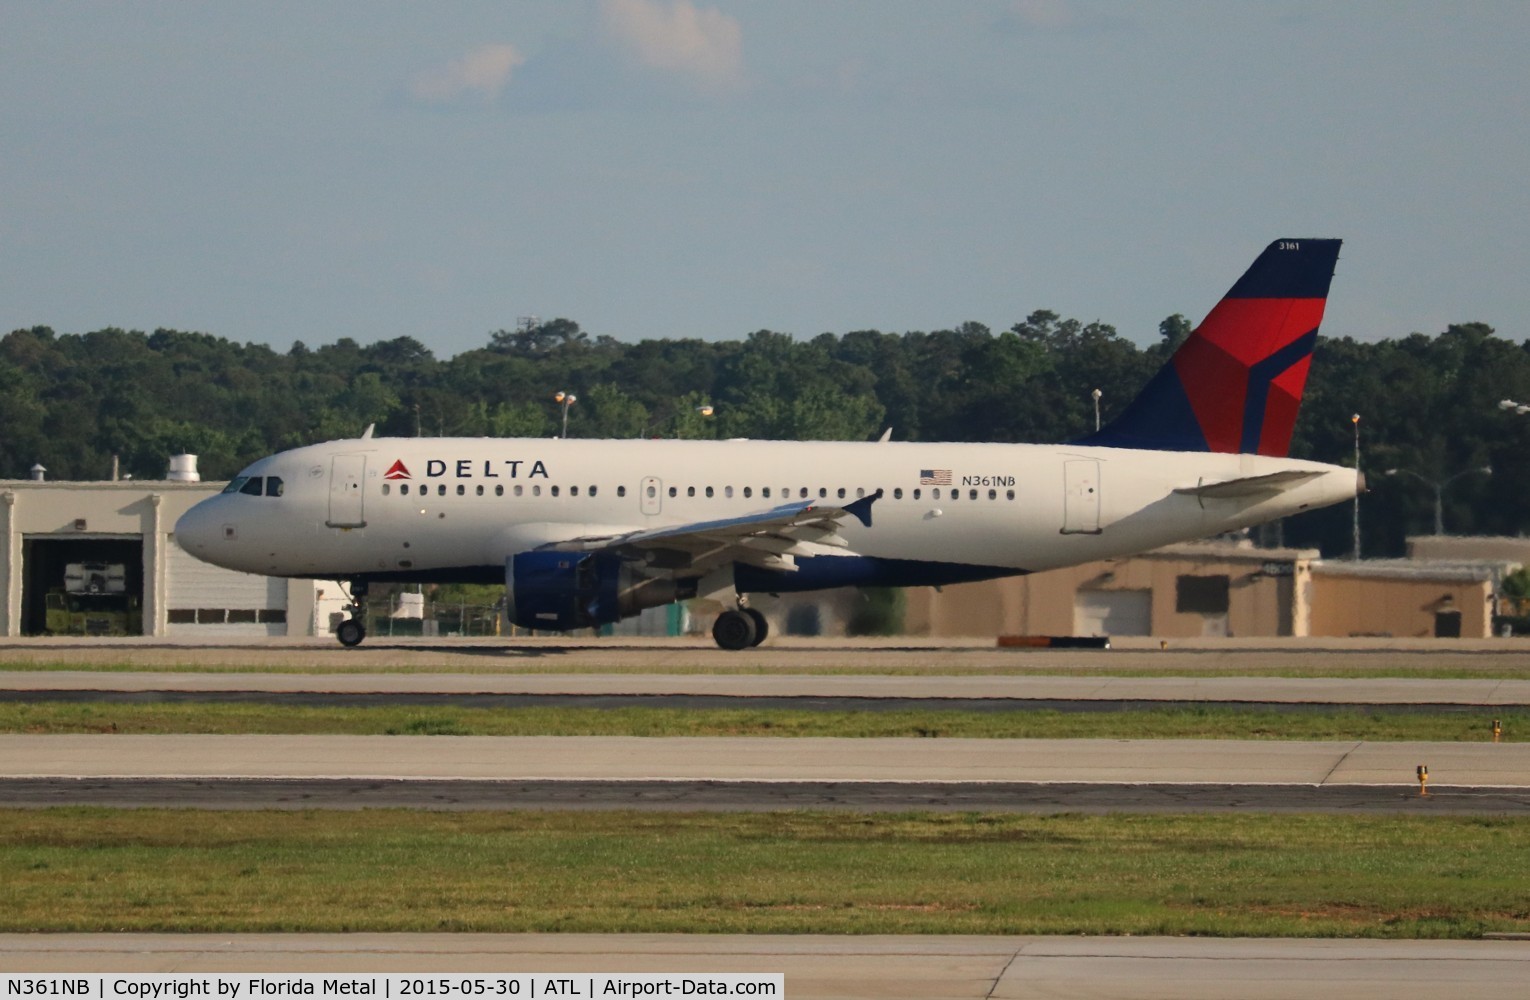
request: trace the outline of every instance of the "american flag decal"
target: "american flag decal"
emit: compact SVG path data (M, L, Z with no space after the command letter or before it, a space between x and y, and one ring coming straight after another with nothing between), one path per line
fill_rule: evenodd
M920 472L920 485L926 485L939 486L943 485L948 486L952 484L952 472L948 469L927 469Z

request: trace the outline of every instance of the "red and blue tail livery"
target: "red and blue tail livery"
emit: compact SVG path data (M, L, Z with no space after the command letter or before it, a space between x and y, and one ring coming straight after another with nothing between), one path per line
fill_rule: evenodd
M1151 450L1255 454L1282 457L1287 454L1341 242L1336 239L1281 239L1270 244L1119 418L1080 444Z

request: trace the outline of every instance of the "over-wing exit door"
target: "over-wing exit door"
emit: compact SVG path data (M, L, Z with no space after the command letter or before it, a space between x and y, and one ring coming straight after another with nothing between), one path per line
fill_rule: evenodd
M640 489L640 510L645 515L656 515L660 513L662 508L662 482L658 477L643 477Z

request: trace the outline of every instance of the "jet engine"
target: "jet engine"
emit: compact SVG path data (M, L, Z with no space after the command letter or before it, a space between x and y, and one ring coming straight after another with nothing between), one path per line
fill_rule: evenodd
M695 596L695 582L645 574L640 567L609 552L530 551L517 554L507 559L507 617L521 627L554 630L566 630L615 622L649 608Z

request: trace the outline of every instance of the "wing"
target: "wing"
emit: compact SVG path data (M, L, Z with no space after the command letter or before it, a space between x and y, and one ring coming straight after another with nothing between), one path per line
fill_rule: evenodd
M843 506L820 505L809 501L790 503L736 517L614 534L583 536L544 545L541 549L559 551L610 551L661 568L699 573L726 562L741 562L769 569L794 571L794 559L808 544L842 548L849 547L839 530L846 517L853 517L867 527L872 527L872 504L884 494L880 490Z

